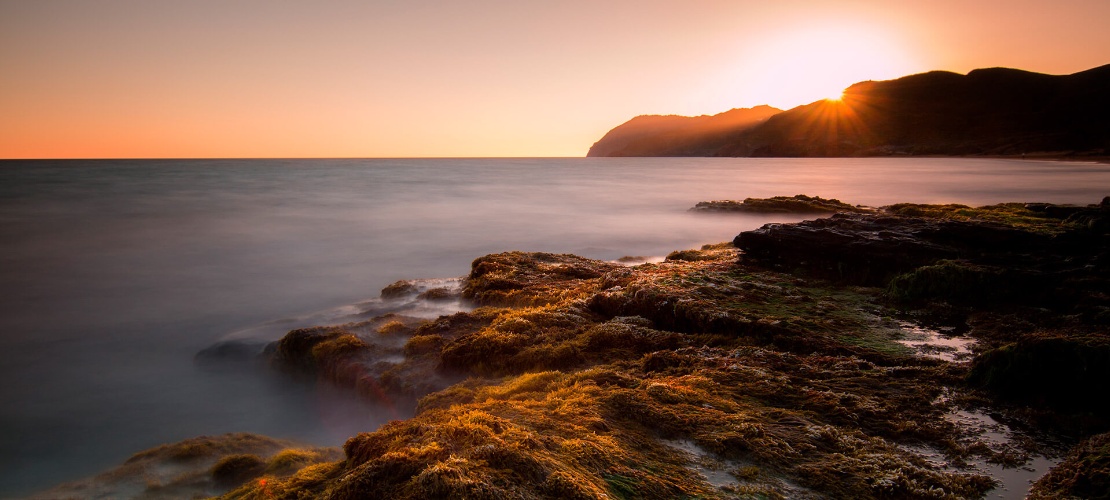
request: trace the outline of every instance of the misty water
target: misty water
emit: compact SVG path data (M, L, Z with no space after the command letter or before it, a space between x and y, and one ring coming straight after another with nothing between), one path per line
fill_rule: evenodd
M198 435L245 431L333 446L399 415L361 404L325 387L306 386L259 371L215 370L194 365L195 353L226 338L277 339L290 325L375 298L381 288L398 279L451 278L466 274L474 257L506 250L568 252L606 260L629 255L661 257L673 250L730 240L740 231L796 217L695 214L686 210L699 201L806 193L874 206L898 202L987 204L1008 201L1096 204L1110 189L1110 164L1005 160L896 158L892 159L577 159L0 161L0 461L0 496L17 495L104 470L145 448Z

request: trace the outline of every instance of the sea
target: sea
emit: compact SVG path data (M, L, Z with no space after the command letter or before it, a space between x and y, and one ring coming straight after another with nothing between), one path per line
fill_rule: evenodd
M572 253L607 261L626 256L660 259L671 251L731 240L737 233L769 223L802 220L797 216L694 213L688 210L700 201L806 194L873 206L903 202L981 205L1012 201L1091 204L1110 194L1110 165L1101 163L910 157L842 159L663 158L114 160L0 160L0 497L18 496L109 469L141 450L195 436L249 431L319 445L340 445L349 437L405 415L375 408L324 385L299 383L258 369L214 368L194 361L198 352L227 340L271 342L293 327L338 321L374 302L382 288L401 279L434 280L464 277L475 258L490 253L514 250ZM430 317L466 306L449 304L414 311Z

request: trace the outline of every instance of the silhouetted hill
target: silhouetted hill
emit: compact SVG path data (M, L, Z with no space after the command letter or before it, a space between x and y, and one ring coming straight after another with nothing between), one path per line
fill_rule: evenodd
M763 122L734 136L722 146L719 137L689 138L687 149L704 152L698 156L866 156L904 154L966 155L970 154L1003 155L1045 152L1106 154L1110 144L1110 64L1071 75L1055 76L1005 68L977 69L965 75L939 71L908 76L894 80L861 82L848 87L841 101L819 101L777 114Z
M782 110L765 105L752 108L738 108L711 116L705 115L696 117L649 115L638 116L613 129L592 146L587 156L709 156L730 144L739 133L761 123Z

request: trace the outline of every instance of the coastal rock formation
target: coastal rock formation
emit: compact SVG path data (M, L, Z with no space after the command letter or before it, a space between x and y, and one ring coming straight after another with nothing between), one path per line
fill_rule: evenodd
M691 210L695 212L728 212L751 213L769 213L828 214L842 212L867 213L874 212L871 208L846 204L836 199L827 199L800 194L792 197L779 196L765 199L755 198L747 198L740 202L732 200L722 200L697 203Z
M346 325L294 330L265 352L277 368L348 388L353 397L393 401L400 417L377 430L349 438L340 457L285 473L270 473L272 458L233 450L215 460L207 482L242 483L223 498L675 498L979 498L997 486L1027 488L993 472L991 463L1018 467L1054 446L1033 433L1003 443L955 417L987 408L1016 427L1056 433L1059 441L1072 444L1110 429L1110 417L1102 405L1110 316L1107 219L1110 203L1078 207L1037 204L1007 204L984 207L900 205L742 233L736 241L675 252L662 262L630 266L560 254L509 252L476 258L461 292L476 309L428 321L389 315ZM1096 437L1077 447L1059 474L1045 476L1037 492L1085 492L1104 481L1103 438ZM921 355L905 342L932 326L969 335L967 357ZM404 283L388 288L411 295Z
M740 234L734 243L745 251L745 257L771 266L842 282L883 286L889 298L901 301L940 301L982 316L986 310L1005 310L991 321L996 324L1029 323L1032 318L1040 318L1028 333L994 333L981 344L997 347L976 357L968 380L1007 399L1072 413L1081 412L1110 418L1110 408L1105 399L1089 395L1110 384L1110 299L1105 292L1110 289L1110 229L1110 199L1095 206L1061 206L1042 204L1005 204L985 207L893 205L877 216L839 214L830 218L793 224L772 224Z
M1070 75L1049 75L1005 68L976 69L965 75L938 70L887 81L865 81L848 87L840 100L821 100L773 115L760 124L726 136L708 133L684 137L683 149L675 149L663 140L646 141L632 155L613 148L589 156L659 156L814 157L910 155L1018 155L1038 153L1089 155L1106 155L1110 148L1110 95L1104 90L1110 87L1110 64Z
M1035 251L1045 245L1047 237L1000 224L916 217L856 215L841 213L830 217L793 224L769 224L757 230L742 232L733 242L744 251L747 257L773 267L806 272L820 277L873 286L883 285L896 275L945 259L972 258L993 250L997 252L1012 248L1028 248Z

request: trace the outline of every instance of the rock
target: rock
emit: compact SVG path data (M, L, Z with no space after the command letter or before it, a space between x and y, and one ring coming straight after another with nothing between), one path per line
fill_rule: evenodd
M846 212L861 213L875 212L872 208L850 205L835 199L826 199L799 194L792 197L779 196L765 199L753 198L747 198L741 202L731 200L700 202L690 211L701 212L730 212L753 213L786 213L809 214Z
M609 272L625 268L617 264L593 260L569 254L507 252L484 256L473 261L471 273L466 280L462 296L480 305L523 306L550 304L574 296L583 296L596 288L598 278Z
M408 281L400 280L389 285L382 289L380 295L382 299L393 299L400 298L417 293L418 287L414 284Z
M1103 427L1110 339L1093 321L1109 309L1105 235L1076 218L1100 216L1101 207L1050 215L1051 208L1008 204L991 207L901 205L871 214L851 213L795 224L775 224L741 234L736 241L746 254L728 243L675 252L665 261L631 267L569 255L511 252L478 257L465 281L463 296L481 307L414 326L384 316L378 323L295 330L273 348L275 358L366 397L407 397L396 420L346 441L344 461L307 467L287 477L246 482L232 497L441 498L727 497L742 493L767 498L931 498L940 493L956 498L981 498L996 485L991 478L948 463L939 468L918 450L929 449L966 460L1005 459L983 439L965 433L945 414L972 398L989 407L1000 398L1036 406L1020 409L1025 416L1040 410L1062 420L1073 411ZM908 331L892 298L937 302L950 310L979 309L975 320L967 320L981 357L970 363L913 357L898 340ZM704 470L736 471L740 484L721 487L705 480ZM257 461L245 458L228 466L248 477L257 470ZM979 335L983 327L1011 331L1017 317L1029 327L991 337ZM1014 441L1020 452L1037 453L1035 440ZM844 283L890 285L886 288L849 286ZM290 454L289 471L303 464Z
M254 340L231 340L219 342L200 351L194 357L194 362L200 365L208 367L223 366L249 366L263 358L265 350L269 342Z
M1054 334L1042 333L1025 337L1016 342L991 351L977 357L968 378L971 383L981 386L1009 399L1033 405L1046 405L1065 412L1089 412L1102 417L1110 417L1110 399L1105 398L1105 389L1110 386L1110 336L1096 333L1061 333Z
M457 299L459 295L454 291L445 287L439 287L435 288L431 288L417 295L418 299L433 301L443 301Z
M734 239L734 244L745 252L743 258L790 271L804 271L815 276L866 285L881 285L896 275L939 260L959 257L958 249L926 236L940 233L941 223L933 220L901 217L879 217L854 214L838 214L832 217L793 224L768 224L756 230L743 232Z
M163 445L137 453L118 466L101 474L58 486L30 497L43 500L98 498L208 498L222 495L245 482L251 482L253 486L264 486L266 481L250 481L260 475L271 481L291 476L296 470L278 467L289 455L305 458L299 462L301 467L335 461L342 458L338 449L303 447L297 443L246 433L235 433L216 436L203 436Z

